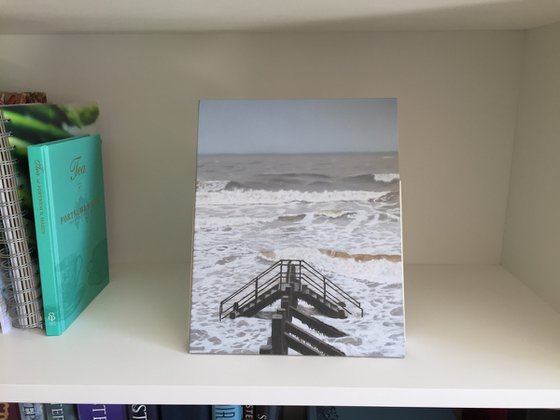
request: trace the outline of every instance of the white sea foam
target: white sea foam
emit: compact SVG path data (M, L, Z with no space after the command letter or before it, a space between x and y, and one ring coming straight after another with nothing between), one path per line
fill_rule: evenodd
M400 175L396 173L389 173L387 174L374 174L374 179L376 182L380 182L389 183L400 179Z
M224 190L225 188L230 182L229 180L213 180L211 181L197 181L197 193L210 192L216 192Z
M382 196L385 193L365 191L327 191L319 192L288 190L273 191L261 190L232 190L230 191L217 189L212 191L197 191L197 206L199 202L204 205L225 205L234 203L241 204L283 204L294 202L322 203L348 201L363 201L374 200Z
M319 217L323 217L335 219L354 215L357 213L351 211L337 210L322 210L318 212L315 215Z
M228 217L219 217L221 216L213 217L212 216L206 217L199 217L195 218L195 229L212 229L235 228L249 225L254 226L258 223L264 223L276 220L276 218L266 217L256 218L253 216L232 216Z

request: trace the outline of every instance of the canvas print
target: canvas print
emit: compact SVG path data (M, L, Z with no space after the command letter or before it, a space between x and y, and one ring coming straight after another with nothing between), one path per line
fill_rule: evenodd
M400 191L396 98L376 99L283 100L206 100L199 103L199 116L189 352L194 353L404 357L405 349Z

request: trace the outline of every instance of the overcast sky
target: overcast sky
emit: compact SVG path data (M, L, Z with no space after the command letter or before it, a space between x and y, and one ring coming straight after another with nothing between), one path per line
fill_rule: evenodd
M398 151L397 122L397 101L393 98L386 99L340 99L318 100L202 100L199 107L198 154L257 154L280 153L328 153Z

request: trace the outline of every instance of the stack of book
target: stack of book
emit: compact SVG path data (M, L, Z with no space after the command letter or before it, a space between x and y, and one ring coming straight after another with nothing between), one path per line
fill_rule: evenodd
M293 412L284 417L282 406L222 405L161 405L139 404L126 405L122 404L49 404L27 403L0 403L0 419L7 420L218 420L222 419L233 420L280 420L284 419L299 420L306 410L303 406L299 416L294 418Z
M104 287L109 282L101 144L100 136L95 133L94 126L99 114L98 105L60 105L41 103L23 103L27 101L46 100L46 95L35 92L0 94L0 101L10 105L0 105L0 326L4 334L13 328L45 328L47 335L60 335Z
M119 404L50 404L28 403L0 403L0 419L7 420L217 420L221 419L236 420L281 420L285 419L298 420L306 415L307 407L302 407L298 410L283 410L283 406L221 405L165 405L133 404L129 405Z
M130 405L118 404L51 404L29 403L0 403L0 418L7 420L192 420L210 420L212 407L208 405L195 406L134 404Z
M559 419L560 410L528 409L423 408L375 407L304 406L200 405L98 404L76 404L0 403L0 418L6 420L222 420L378 420L546 420Z

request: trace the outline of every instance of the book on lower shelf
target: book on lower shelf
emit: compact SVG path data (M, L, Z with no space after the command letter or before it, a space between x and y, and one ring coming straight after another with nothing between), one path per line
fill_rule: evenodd
M58 140L95 131L94 126L99 114L98 105L90 104L83 105L59 104L38 104L0 105L0 255L3 284L0 289L7 303L11 321L14 327L25 328L43 327L43 311L41 299L40 277L38 272L33 209L30 186L28 156L28 146Z
M78 418L77 407L73 404L49 403L44 404L44 409L46 416L47 420L77 420Z
M40 403L19 403L20 414L21 420L45 420L44 404Z
M5 403L0 403L0 419L7 420L21 420L20 412L18 403L3 402Z
M79 420L127 420L126 405L122 404L78 404L77 408Z
M243 420L254 420L255 418L255 412L254 405L244 405L243 408Z
M211 405L161 405L160 408L161 416L161 420L211 420L212 415L211 413Z
M75 319L109 282L108 256L101 142L99 135L87 135L30 146L28 149L34 212L45 319L45 328L47 335L61 335Z
M127 406L127 412L128 420L160 420L161 416L160 409L160 405L146 404L132 404Z
M412 419L417 420L457 420L452 409L438 408L408 408L386 407L356 407L322 406L309 406L307 420L330 420L334 419L341 420L408 420Z
M267 405L263 406L255 405L254 408L254 418L258 420L282 420L283 410L283 406L275 405Z
M211 410L212 416L212 420L223 420L227 419L232 420L243 420L243 405L213 405Z

